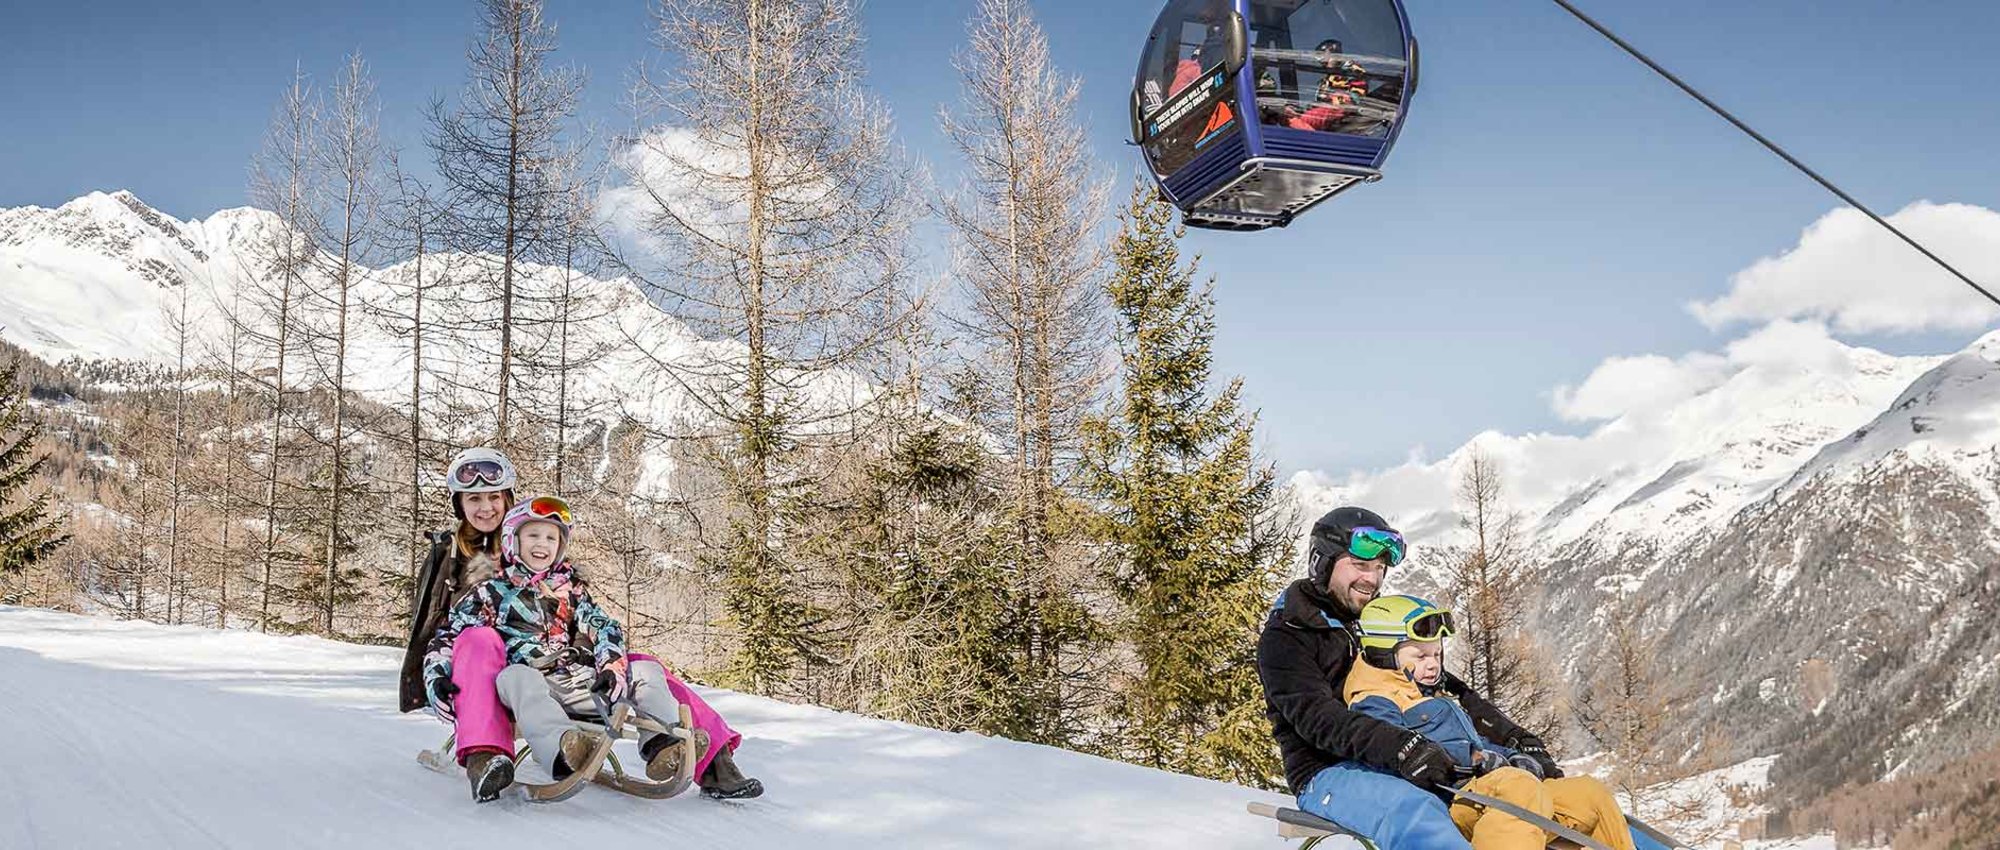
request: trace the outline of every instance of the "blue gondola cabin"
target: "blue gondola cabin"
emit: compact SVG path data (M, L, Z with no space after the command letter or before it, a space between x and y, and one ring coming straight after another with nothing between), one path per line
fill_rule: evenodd
M1285 224L1313 206L1357 184L1376 180L1398 135L1417 80L1417 49L1401 0L1171 0L1156 21L1141 58L1132 96L1133 133L1163 193L1177 205L1189 226L1251 231Z

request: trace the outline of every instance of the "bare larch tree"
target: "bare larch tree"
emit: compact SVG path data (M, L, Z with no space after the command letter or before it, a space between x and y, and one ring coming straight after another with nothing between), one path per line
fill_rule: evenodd
M284 94L252 171L252 203L274 214L275 220L257 245L251 246L253 269L243 280L259 288L251 314L230 317L249 334L269 345L269 415L264 426L268 433L262 503L264 532L258 614L259 630L270 630L275 569L279 556L281 498L280 487L287 427L287 368L294 355L290 333L297 319L292 315L318 251L311 237L318 230L311 213L310 184L320 107L303 71L297 71Z
M1084 695L1064 673L1069 645L1080 640L1081 609L1068 594L1088 571L1075 548L1058 538L1054 520L1069 492L1080 425L1106 374L1101 281L1105 256L1100 230L1110 184L1096 177L1075 105L1080 82L1057 71L1050 62L1046 37L1023 0L982 0L971 27L969 45L958 59L962 93L959 107L941 114L943 127L964 160L970 184L939 207L956 236L957 270L968 301L961 323L977 358L962 380L975 419L1008 441L1015 543L1008 591L1015 610L1022 717L1015 732L1035 740L1060 740L1070 697Z
M471 318L474 327L497 334L495 434L501 448L508 448L515 376L517 309L522 261L547 260L546 235L560 230L550 224L561 212L556 202L562 188L549 178L548 162L560 155L561 133L575 111L584 81L580 73L550 64L555 45L556 28L544 19L542 0L484 0L478 37L468 54L469 79L455 107L438 100L430 108L428 141L444 191L446 216L442 236L451 248L498 262L482 276L485 293L466 312L497 310L497 314Z
M656 300L718 343L656 353L656 361L699 410L688 434L706 447L696 452L718 486L694 559L723 577L723 609L740 640L730 664L729 682L755 691L804 693L800 683L825 665L814 582L832 568L798 542L812 530L824 460L856 437L857 415L873 398L860 379L887 344L907 327L906 236L913 206L908 170L890 144L886 114L860 92L862 41L852 0L665 0L657 9L656 41L674 72L662 78L642 73L633 95L643 115L655 123L616 157L626 179L624 213L635 221Z

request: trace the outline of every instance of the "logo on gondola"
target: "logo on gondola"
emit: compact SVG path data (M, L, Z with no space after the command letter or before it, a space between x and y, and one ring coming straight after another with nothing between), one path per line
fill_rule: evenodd
M1235 116L1227 101L1216 103L1215 108L1195 145L1199 149L1220 133L1234 124Z

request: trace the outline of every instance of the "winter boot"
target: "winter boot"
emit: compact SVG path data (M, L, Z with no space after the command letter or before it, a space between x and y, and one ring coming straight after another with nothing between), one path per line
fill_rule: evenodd
M487 802L498 798L504 789L513 783L514 763L511 757L503 753L480 751L469 755L464 764L474 800L478 802Z
M560 740L559 750L550 769L551 776L558 781L565 779L579 767L588 763L596 750L596 741L593 735L580 729L572 729L564 732Z
M678 745L678 739L670 735L659 735L644 743L640 751L647 763L646 773L648 778L656 782L664 782L677 776L682 768L683 748ZM693 748L697 754L705 752L709 746L710 738L705 730L696 729L691 731L683 729L684 733L692 734Z
M702 775L697 781L704 795L719 799L744 799L758 797L763 793L763 786L757 779L746 777L734 763L731 748L723 747L716 755Z

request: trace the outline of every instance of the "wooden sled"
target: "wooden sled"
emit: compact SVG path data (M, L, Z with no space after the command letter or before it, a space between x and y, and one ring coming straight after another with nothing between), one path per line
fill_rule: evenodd
M1323 818L1293 808L1283 808L1266 803L1252 802L1246 806L1251 814L1278 820L1278 835L1287 839L1307 839L1301 850L1311 848L1328 838L1342 836L1353 839L1369 850L1376 850L1376 845L1366 837Z
M1329 838L1341 836L1351 838L1369 850L1376 850L1376 846L1369 838L1333 822L1297 809L1280 807L1265 803L1252 802L1246 808L1252 814L1277 820L1279 837L1290 839L1306 839L1300 850L1306 850ZM1554 850L1579 850L1579 845L1558 837L1547 845Z
M631 705L621 703L612 709L606 725L598 719L572 714L570 718L577 728L596 736L597 744L590 761L559 781L542 784L517 781L510 787L520 787L529 801L541 803L562 801L574 796L586 784L595 783L628 794L648 799L667 799L685 792L693 783L693 771L700 754L694 751L691 713L686 705L680 707L679 727L670 728L647 716L632 717ZM643 776L643 769L636 775L625 772L612 748L617 739L639 740L648 732L660 732L673 737L675 746L682 748L681 770L673 779L654 783ZM454 732L437 748L420 752L416 761L431 770L446 774L457 774ZM529 757L531 748L524 741L517 750L516 763ZM609 762L610 775L601 769Z
M643 765L638 774L626 773L614 753L609 756L610 774L601 770L593 772L592 781L623 793L648 799L668 799L683 793L693 784L695 767L702 753L696 751L691 712L688 706L682 704L679 708L679 725L670 729L653 718L644 716L635 719L629 736L619 716L613 716L614 735L640 740L649 732L658 732L674 738L673 746L681 748L680 770L672 779L658 782L651 781L643 775Z

